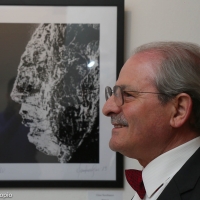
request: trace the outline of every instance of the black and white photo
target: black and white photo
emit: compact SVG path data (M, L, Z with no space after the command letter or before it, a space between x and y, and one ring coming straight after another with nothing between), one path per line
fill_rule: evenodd
M11 0L0 7L0 34L0 50L1 54L0 63L0 93L2 97L0 104L0 171L0 187L8 185L14 187L18 184L23 187L37 186L70 187L121 187L123 183L122 175L123 165L122 156L108 148L108 143L110 136L106 132L111 126L102 115L101 110L104 103L104 91L105 85L113 85L115 81L123 62L123 0L104 2L99 1L89 5L85 2L67 3L60 0L52 5L37 1L33 7L33 2L25 5L13 5Z

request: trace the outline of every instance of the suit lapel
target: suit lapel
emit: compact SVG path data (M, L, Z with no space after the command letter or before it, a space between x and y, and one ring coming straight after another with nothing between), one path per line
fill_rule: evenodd
M172 179L164 190L158 198L157 200L165 200L174 199L179 200L183 199L180 197L185 194L182 193L187 193L187 191L191 191L194 187L200 176L200 147L188 160L183 166L176 174Z
M172 179L169 184L168 184L164 190L158 198L157 200L181 200L180 193L179 193L176 183L172 180L174 179Z

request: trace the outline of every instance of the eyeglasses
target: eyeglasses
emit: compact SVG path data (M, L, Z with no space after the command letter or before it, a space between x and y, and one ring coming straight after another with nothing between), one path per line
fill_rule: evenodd
M124 103L124 96L125 96L124 92L135 92L136 94L141 93L147 93L156 94L160 94L167 95L163 93L151 92L147 92L131 91L125 91L119 86L114 86L112 91L111 87L107 86L105 89L105 94L106 102L112 95L113 93L114 95L114 100L117 105L118 106L122 106Z

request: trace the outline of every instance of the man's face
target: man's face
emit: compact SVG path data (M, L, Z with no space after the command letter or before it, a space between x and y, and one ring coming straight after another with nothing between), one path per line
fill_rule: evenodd
M99 87L98 42L98 30L94 29L90 26L84 25L80 26L76 24L72 25L43 24L38 27L27 45L26 49L22 56L18 69L18 74L11 95L12 99L21 104L20 113L23 119L23 124L31 129L27 137L31 143L34 143L39 150L49 155L57 156L60 162L65 162L69 161L76 150L82 143L85 137L91 133L98 118ZM89 58L93 58L94 66L88 69L87 64L92 60ZM88 33L93 33L93 38L85 39ZM83 45L79 40L81 37L85 43ZM73 40L73 43L69 40Z
M143 93L126 92L125 95L124 104L121 106L117 106L112 95L109 99L108 99L103 108L103 113L107 116L111 117L111 122L114 127L112 130L112 136L110 140L109 145L112 150L117 151L129 157L138 159L139 160L151 159L165 151L165 148L171 137L170 132L170 104L162 105L158 99L157 94ZM121 71L118 79L115 85L121 86L124 91L156 92L158 92L152 82L156 70L154 65L147 53L140 53L131 58L126 62Z

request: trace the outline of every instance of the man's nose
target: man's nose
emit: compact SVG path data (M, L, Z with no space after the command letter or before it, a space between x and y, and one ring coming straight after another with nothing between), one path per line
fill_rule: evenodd
M102 111L105 116L109 116L114 113L117 114L121 112L121 108L119 105L118 107L114 100L114 96L112 95L105 103L103 107Z
M27 97L27 94L21 93L16 90L16 88L13 88L13 89L10 95L12 100L16 102L21 104L21 102L22 104Z

